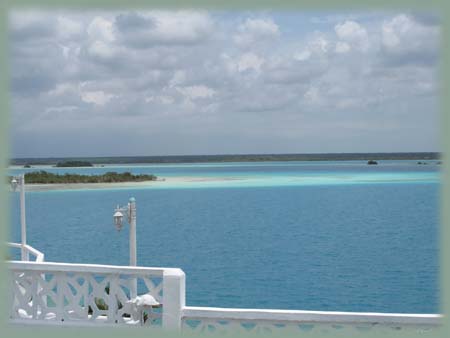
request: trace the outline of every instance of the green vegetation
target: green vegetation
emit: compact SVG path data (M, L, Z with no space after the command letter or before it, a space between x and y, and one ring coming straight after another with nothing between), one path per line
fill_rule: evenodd
M44 171L35 171L37 172L25 173L25 182L28 184L38 183L43 184L51 184L58 183L62 184L69 183L102 183L125 182L132 182L153 181L158 178L154 175L142 174L134 175L129 172L122 173L110 172L100 175L90 175L68 174L60 175L51 173Z
M61 161L63 162L58 162L56 165L56 167L92 167L93 165L93 164L87 161Z

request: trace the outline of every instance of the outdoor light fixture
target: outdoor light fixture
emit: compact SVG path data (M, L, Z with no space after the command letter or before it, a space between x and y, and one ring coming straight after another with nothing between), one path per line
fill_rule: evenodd
M116 227L117 231L119 231L122 229L123 225L123 214L120 210L120 208L121 207L117 206L116 211L113 216L114 220L114 223Z
M11 187L13 191L16 191L18 184L18 182L16 178L13 178L11 181Z
M131 197L129 201L128 205L123 207L117 206L113 215L113 220L115 226L118 232L123 228L124 224L124 214L128 215L127 216L127 220L130 226L129 244L130 248L130 266L136 266L136 207L136 203L135 198Z

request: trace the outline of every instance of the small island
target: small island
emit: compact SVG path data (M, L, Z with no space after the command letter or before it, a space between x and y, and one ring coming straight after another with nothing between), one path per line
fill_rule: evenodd
M374 160L370 160L366 163L369 165L377 165L378 163L378 162Z
M28 184L59 184L82 183L106 183L129 182L157 181L157 176L150 174L142 174L134 175L129 172L120 173L114 172L110 172L100 175L63 174L64 175L50 173L45 171L35 171L37 172L25 173L25 182Z
M93 164L87 161L61 161L63 162L59 162L54 166L59 167L93 167Z

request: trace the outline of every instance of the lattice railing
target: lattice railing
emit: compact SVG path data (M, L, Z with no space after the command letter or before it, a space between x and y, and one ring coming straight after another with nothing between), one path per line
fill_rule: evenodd
M198 333L208 333L237 334L245 332L275 334L295 333L300 334L311 333L328 334L357 335L365 331L376 331L382 333L387 333L400 330L424 333L430 332L439 326L441 316L432 314L397 314L334 312L308 311L268 310L234 309L198 307L185 307L183 312L182 327L184 331L192 331Z
M152 327L162 326L168 328L207 333L237 333L244 332L267 333L326 333L348 335L374 330L385 333L396 331L412 331L424 333L436 330L440 326L441 315L433 314L400 314L279 310L185 307L185 276L181 269L129 267L82 264L48 263L14 261L7 264L10 277L10 310L9 314L11 322L30 323L49 323L82 325L140 325ZM135 297L144 294L151 295L160 306L156 308L149 306L138 306Z
M184 292L184 273L178 269L169 269L105 266L99 265L51 263L9 262L11 296L10 319L17 320L55 321L61 323L74 322L114 324L135 324L153 326L158 326L162 324L165 307L171 309L185 303L178 301L181 296L184 300L184 294L177 294L177 289L171 288L171 278L182 283ZM131 302L136 296L149 293L161 306L136 306L136 302ZM180 311L166 313L167 323L172 318L176 318ZM169 280L168 287L164 287L165 281Z

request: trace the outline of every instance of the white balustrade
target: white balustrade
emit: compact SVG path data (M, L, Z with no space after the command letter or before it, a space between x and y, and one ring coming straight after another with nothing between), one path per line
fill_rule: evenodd
M36 262L18 261L8 261L8 269L10 276L10 321L16 323L77 325L81 326L102 325L132 325L208 333L211 332L232 334L241 332L274 333L292 332L299 333L307 332L353 334L368 330L386 332L401 330L403 331L428 332L435 331L440 325L442 316L437 314L403 314L340 312L220 308L185 306L185 275L182 270L174 268L158 268L42 262L43 254L28 245L25 250L36 257ZM156 308L146 306L146 312L141 308L137 308L132 296L136 284L138 294L149 294L163 306ZM23 248L20 244L8 243L10 247Z
M346 335L363 331L374 330L385 332L401 330L421 332L430 331L440 326L441 315L431 314L399 314L377 313L338 312L316 311L282 310L248 309L197 307L184 307L183 312L182 330L206 333L223 333L234 334L244 332L267 333L303 333L309 332L316 333L338 333Z
M43 263L14 261L8 263L8 269L10 273L10 286L11 294L10 319L14 322L35 322L50 321L62 323L72 323L76 322L82 326L86 323L107 324L124 324L154 326L161 326L176 329L180 326L181 312L180 305L184 304L184 273L179 269L111 266L103 265L55 263ZM139 293L152 295L162 306L146 313L143 317L131 300L131 288L137 283Z
M26 259L28 262L30 254L35 257L35 261L38 262L43 262L44 260L44 254L38 250L27 244L23 245L19 243L15 243L8 242L6 243L7 247L9 247L13 248L20 249L25 253L24 257L28 258Z

